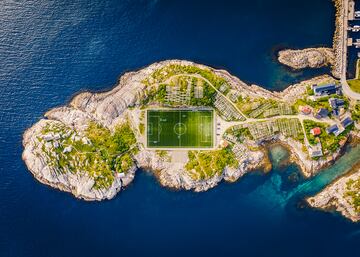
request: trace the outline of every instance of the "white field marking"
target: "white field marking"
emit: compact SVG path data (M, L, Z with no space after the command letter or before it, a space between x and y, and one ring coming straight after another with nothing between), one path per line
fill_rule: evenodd
M177 123L182 124L181 121L181 119L182 111L179 111L179 121L178 119L179 122ZM179 145L177 146L181 147L182 146L181 141L181 135L178 135L179 141Z
M160 124L160 116L152 116L153 118L157 118L157 122L149 122L148 126L149 124L151 128L151 132L152 133L148 134L148 139L149 141L149 136L152 136L153 134L153 128L154 123L157 123L157 128L158 126L157 133L157 140L151 140L153 141L151 142L156 144L160 142L161 125Z
M186 133L187 129L186 125L182 123L177 123L175 124L173 129L175 134L179 136L180 136ZM180 130L179 129L177 129L182 127L183 126L184 128L184 132L180 133L181 132L176 130Z
M148 122L148 136L152 136L153 134L153 123Z
M214 149L214 144L210 147L205 146L201 147L193 146L187 146L183 147L181 144L181 136L177 136L180 140L178 146L163 146L165 145L159 146L150 146L149 143L149 135L148 137L148 144L147 148L154 150L158 150L157 149L161 150L184 149L192 150L194 149L199 150L203 150ZM160 116L152 116L150 117L155 117L159 120L157 121L158 127L158 141L151 141L156 144L160 142L160 136L162 128L160 123L162 121L166 122L168 120L165 118L161 119ZM169 112L174 111L179 112L179 123L181 123L181 117L187 117L187 112L196 112L196 110L169 110ZM200 130L202 134L202 139L201 143L207 143L211 142L211 133L208 133L204 136L207 137L207 140L203 140L204 135L203 134L203 124L200 124ZM207 120L215 117L213 112L211 112L211 116L205 115L201 115L201 121ZM214 119L213 121L214 127L214 131L212 131L215 135L216 131L215 126L216 124ZM147 125L148 126L151 124L152 127L156 122L148 122ZM198 110L201 111L207 111L211 110L203 109L205 110Z
M205 125L203 124L208 124L203 121L209 121L210 118L210 122L212 117L210 116L200 116L201 120L200 128L201 136L201 142L203 143L207 143L211 142L211 133L208 133L212 130L208 131L209 130L204 130L203 126ZM205 135L205 131L207 131L207 134ZM205 137L205 140L204 138Z

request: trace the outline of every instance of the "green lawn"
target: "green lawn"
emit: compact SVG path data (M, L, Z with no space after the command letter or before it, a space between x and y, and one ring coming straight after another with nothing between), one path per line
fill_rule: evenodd
M214 139L213 133L214 127L213 111L211 110L148 110L147 113L147 146L150 148L212 148Z
M359 93L360 93L360 79L351 79L353 80L349 80L347 81L350 87L354 92Z

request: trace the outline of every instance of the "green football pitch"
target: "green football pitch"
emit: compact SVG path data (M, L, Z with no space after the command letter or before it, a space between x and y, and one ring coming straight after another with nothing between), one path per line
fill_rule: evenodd
M213 147L213 135L214 125L213 110L147 110L147 146L150 148L209 148Z

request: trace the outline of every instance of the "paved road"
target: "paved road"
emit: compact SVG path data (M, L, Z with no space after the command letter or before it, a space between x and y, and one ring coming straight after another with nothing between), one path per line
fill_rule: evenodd
M347 79L341 79L342 89L344 94L350 98L356 100L360 100L360 94L353 91L351 89L346 80Z

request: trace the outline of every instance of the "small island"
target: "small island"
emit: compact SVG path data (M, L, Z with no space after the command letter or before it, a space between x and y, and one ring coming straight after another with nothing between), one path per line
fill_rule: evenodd
M282 92L272 92L255 85L248 85L225 71L187 61L177 60L168 60L151 65L138 71L124 74L114 88L108 92L96 93L85 92L75 96L68 105L52 109L38 122L25 132L23 142L24 147L23 158L27 166L37 180L52 187L71 193L76 197L87 200L111 199L133 181L137 168L153 173L162 185L171 188L199 191L205 191L216 186L222 180L233 182L254 169L271 170L266 145L270 143L281 143L291 151L291 160L299 165L304 176L312 176L341 156L342 150L351 136L355 135L352 102L343 95L337 80L327 75L314 78L289 87Z
M293 50L289 49L285 50L281 50L278 54L278 61L281 63L294 69L314 68L318 68L326 66L333 65L335 56L334 57L334 52L332 48L327 48L322 47L318 48L309 48L298 50Z

